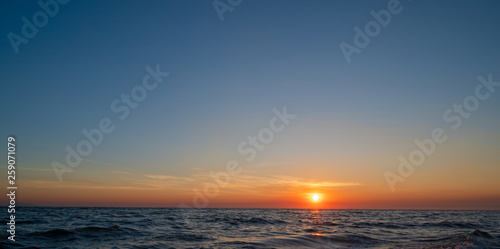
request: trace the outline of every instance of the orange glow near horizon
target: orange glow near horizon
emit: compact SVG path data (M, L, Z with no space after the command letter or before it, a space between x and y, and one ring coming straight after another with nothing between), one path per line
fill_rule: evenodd
M286 176L275 174L263 175L250 171L233 178L227 186L219 185L220 181L216 181L204 174L181 176L157 175L152 176L120 172L110 172L100 175L89 181L91 172L83 171L62 182L36 180L35 177L47 175L48 179L52 171L37 171L25 169L24 174L25 179L22 183L23 191L23 205L36 206L75 206L156 207L177 207L181 204L195 208L195 202L211 208L287 208L310 209L485 209L498 210L500 199L495 186L472 184L466 190L453 185L453 180L442 177L437 181L434 176L419 178L405 185L401 184L394 193L390 192L382 176L377 183L364 179L350 180L341 178L333 180L306 175L307 171L297 176ZM206 186L218 186L218 193L210 189L206 190ZM436 191L442 183L447 183L449 187ZM493 174L480 179L489 179L493 182Z

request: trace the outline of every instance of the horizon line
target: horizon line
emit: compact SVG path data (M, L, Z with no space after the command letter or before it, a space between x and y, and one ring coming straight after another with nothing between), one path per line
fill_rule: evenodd
M269 208L261 207L263 208L255 207L247 207L249 208L241 207L205 207L201 208L195 207L157 207L147 206L143 207L137 206L55 206L33 205L20 205L16 207L31 207L58 208L144 208L151 209L155 208L172 209L274 209L297 210L377 210L396 211L400 210L413 211L500 211L500 209L426 209L400 208L396 209L382 208L320 208Z

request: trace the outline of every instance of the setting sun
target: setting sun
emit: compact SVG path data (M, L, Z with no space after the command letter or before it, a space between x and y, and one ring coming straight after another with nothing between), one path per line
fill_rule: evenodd
M313 194L312 197L312 198L314 201L318 201L320 198L321 197L317 194Z

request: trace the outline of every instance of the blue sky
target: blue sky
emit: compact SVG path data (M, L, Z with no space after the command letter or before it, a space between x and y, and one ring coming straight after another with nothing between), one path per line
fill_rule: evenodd
M64 161L66 144L73 146L83 138L80 130L95 128L101 118L108 117L116 121L117 130L106 136L103 143L87 159L100 163L85 162L80 168L87 167L100 175L98 168L157 174L188 175L193 168L215 169L228 160L238 157L235 147L249 135L266 126L274 108L288 107L289 111L299 115L293 129L274 144L276 151L265 152L262 157L272 161L295 160L298 154L327 158L331 153L363 155L377 149L377 142L364 133L375 134L381 130L394 137L383 145L382 153L392 158L411 148L414 138L428 135L434 127L445 126L442 117L444 111L474 92L478 75L493 74L493 79L500 79L498 64L500 52L499 3L495 1L401 1L402 13L392 16L391 22L358 54L353 54L351 63L347 63L339 47L342 41L353 45L354 26L362 27L374 18L368 12L387 9L387 1L245 1L224 15L224 21L219 20L211 1L72 1L60 7L59 11L28 43L19 45L19 53L15 53L7 37L9 31L20 35L23 15L30 18L41 8L33 1L5 1L0 11L2 40L0 102L3 107L1 129L3 136L14 135L20 139L19 157L31 168L50 169L51 161ZM116 114L109 111L111 102L141 82L148 66L157 66L171 74L158 88L148 93L147 99L124 121L118 121ZM498 134L500 97L495 93L466 121L463 133L478 131ZM478 143L499 145L497 140L481 140L471 135ZM337 141L317 140L324 135L338 137ZM55 176L46 175L44 179L56 180ZM328 127L328 121L334 122L337 126ZM382 174L385 168L374 168ZM340 152L347 143L346 153Z

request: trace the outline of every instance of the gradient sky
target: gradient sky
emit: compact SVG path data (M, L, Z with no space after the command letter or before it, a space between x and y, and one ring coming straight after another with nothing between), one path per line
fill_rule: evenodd
M364 48L347 63L339 47L342 41L353 45L354 27L362 27L373 18L369 11L387 9L387 1L244 1L220 20L211 1L75 1L61 6L58 13L15 53L7 37L8 32L21 33L23 15L30 19L40 8L35 1L3 1L0 10L1 25L0 94L2 140L13 134L17 139L18 202L33 205L68 206L148 206L175 207L182 203L192 207L195 187L200 190L213 181L208 174L224 171L228 160L238 161L244 170L210 200L209 207L359 208L500 209L500 91L495 92L455 131L442 118L444 112L474 92L479 74L500 82L500 15L500 1L401 1L402 11ZM442 127L450 137L392 193L383 172L397 172L399 154L406 157L415 147L414 140L428 138L436 127ZM80 131L95 129L102 118L110 118L116 126L81 164L59 182L51 166L53 161L64 163L67 145L74 147L84 137ZM110 109L110 103L140 83L148 66L157 66L170 74L158 88L148 92L147 98L122 121ZM281 111L284 107L297 116L251 163L236 150L239 144L269 125L275 107ZM6 179L6 150L1 155L1 179ZM311 203L311 193L321 193L321 202Z

